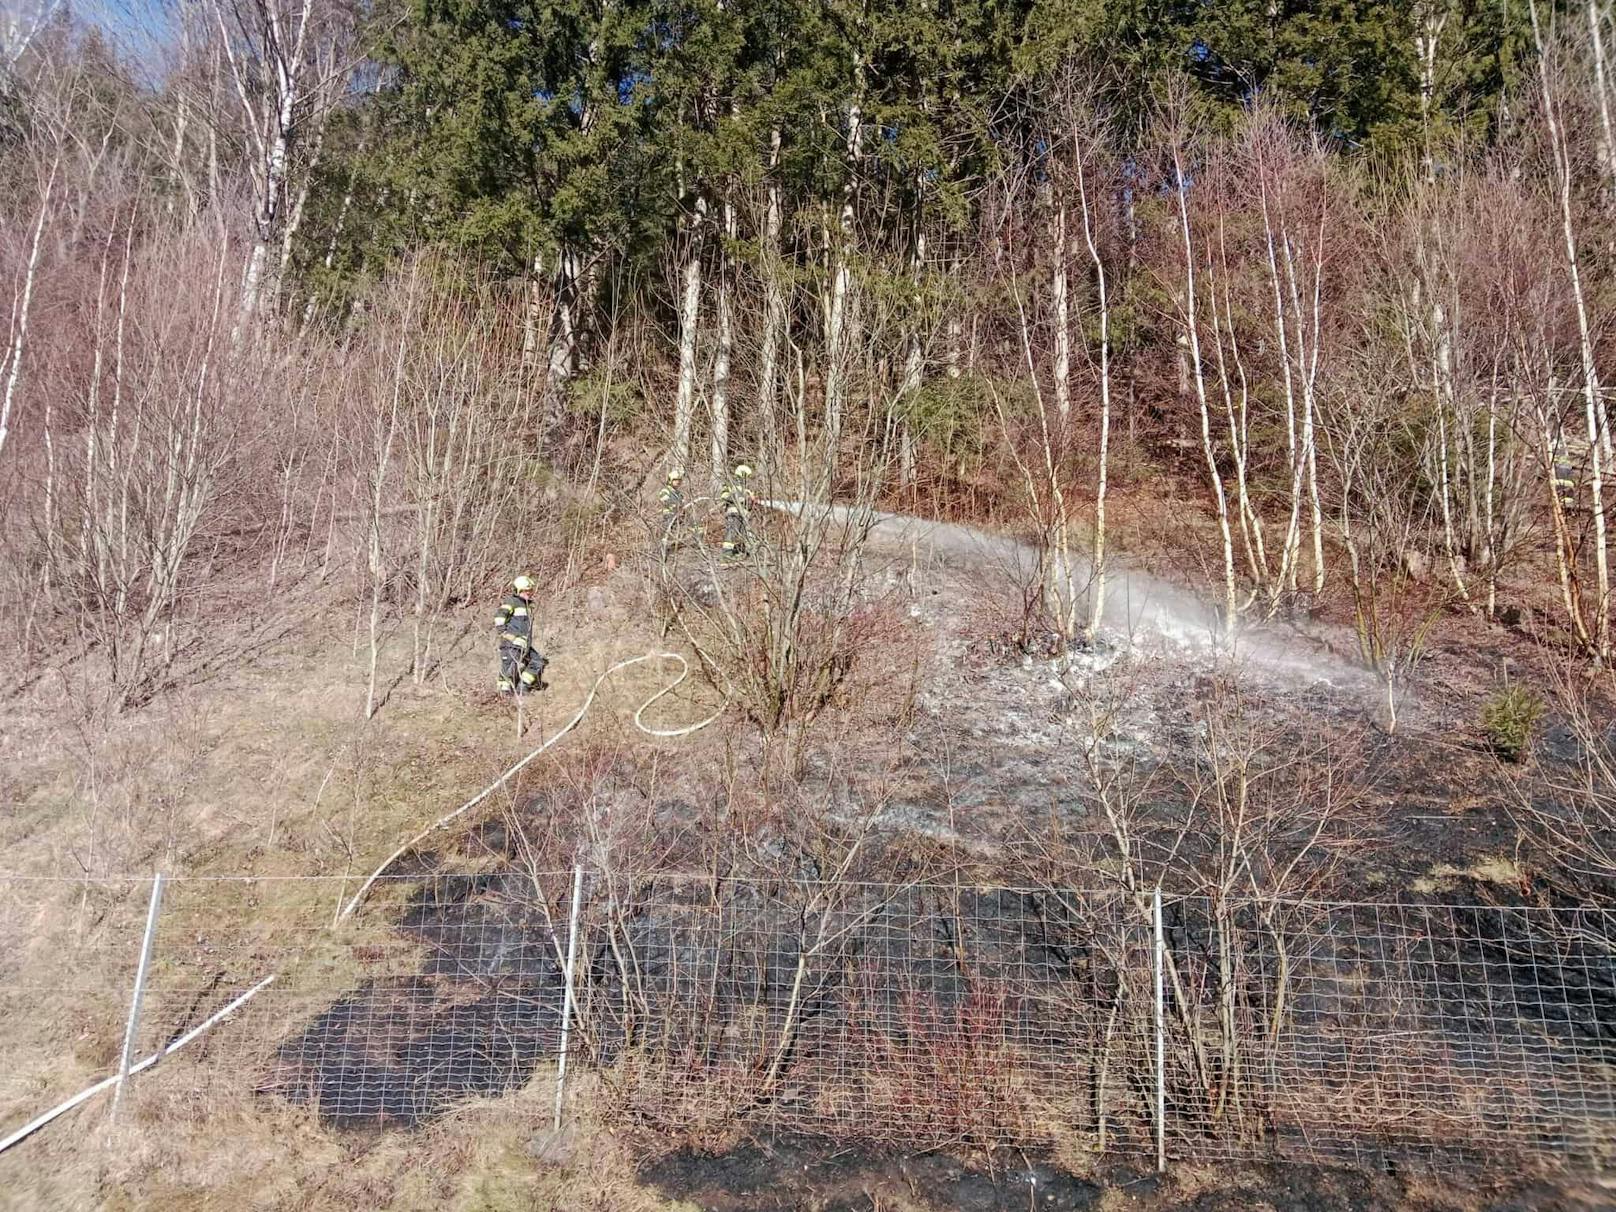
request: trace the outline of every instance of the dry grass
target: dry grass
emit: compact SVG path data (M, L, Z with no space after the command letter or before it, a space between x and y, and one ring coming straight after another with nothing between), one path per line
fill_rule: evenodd
M469 1104L416 1132L337 1133L321 1127L312 1115L269 1101L221 1108L191 1098L185 1076L177 1069L146 1084L128 1122L112 1132L99 1128L70 1151L59 1140L48 1150L61 1166L37 1169L22 1185L9 1185L0 1207L88 1207L173 1210L252 1209L256 1212L344 1212L349 1209L497 1211L523 1209L594 1209L600 1212L680 1212L690 1206L667 1201L633 1181L634 1161L621 1143L592 1122L584 1105L575 1127L559 1140L549 1132L551 1070L543 1070L527 1088L502 1099Z
M347 876L349 892L400 839L449 810L570 718L600 670L619 658L665 647L648 620L594 618L556 605L543 616L553 684L525 738L517 738L511 712L488 693L491 661L477 610L468 615L469 639L423 687L399 680L376 719L362 725L364 665L352 642L351 616L311 614L293 640L255 651L254 663L172 693L98 731L39 692L7 709L3 778L17 808L0 825L11 870ZM372 948L379 964L401 953L387 929L403 892L386 886L339 941L325 931L339 899L333 882L180 882L171 888L164 917L165 935L186 945L159 953L157 975L174 987L237 989L294 961L287 979L253 1005L254 1024L222 1029L186 1056L137 1080L117 1134L108 1132L104 1100L71 1114L0 1161L0 1208L593 1208L651 1212L672 1207L630 1178L646 1154L599 1129L586 1112L568 1137L549 1138L550 1072L543 1066L524 1089L497 1099L466 1103L419 1131L335 1132L280 1099L244 1097L244 1076L264 1071L264 1052L365 977ZM0 994L7 1029L0 1041L0 1127L8 1128L105 1074L115 1065L146 888L0 882ZM590 753L656 745L633 730L627 718L668 676L652 664L633 667L603 688L594 712L556 761L536 763L516 794L542 791ZM853 706L825 714L815 740L851 753L858 737L907 714L896 688L910 685L924 654L902 635L881 647ZM689 769L739 760L722 728L658 748L680 757L651 778L700 782ZM657 705L653 722L676 724L708 715L711 695L699 686ZM159 1000L150 1019L157 1038L199 1017L181 1003ZM995 1069L990 1055L954 1090L964 1118ZM1081 1137L1051 1141L1068 1168L1086 1171L1097 1163ZM400 633L383 652L383 670L402 669L406 645ZM460 871L478 860L460 851L437 856ZM993 1107L1014 1109L1017 1091L998 1089ZM510 801L489 804L497 818Z
M663 647L653 634L616 624L604 635L558 603L540 630L554 655L548 691L519 739L512 709L491 695L492 657L475 607L466 639L422 687L402 675L374 720L362 722L366 670L329 598L289 641L106 724L86 721L44 682L7 706L0 733L8 811L0 825L8 872L66 877L55 881L0 881L0 1008L8 1025L0 1042L0 1126L9 1129L114 1070L149 886L144 880L86 885L79 875L263 876L348 875L348 893L404 838L458 804L570 718L600 671L614 660ZM566 1167L542 1163L526 1147L548 1112L546 1094L530 1092L461 1110L427 1130L362 1139L333 1133L280 1102L197 1098L234 1064L228 1028L137 1081L116 1134L108 1131L106 1099L95 1099L0 1158L0 1208L664 1208L615 1176L632 1172L610 1142L586 1135ZM380 905L361 915L336 946L325 931L336 905L336 880L174 881L166 895L152 988L219 986L211 1006L295 958L295 973L245 1012L280 1013L308 1003L303 992L351 987L355 949L386 933ZM672 675L647 664L606 687L569 747L616 735L633 709ZM185 1006L154 996L146 1009L149 1039L196 1018ZM659 723L706 714L699 687L657 705ZM383 651L382 668L398 674L409 658L402 628ZM513 794L543 783L541 762Z

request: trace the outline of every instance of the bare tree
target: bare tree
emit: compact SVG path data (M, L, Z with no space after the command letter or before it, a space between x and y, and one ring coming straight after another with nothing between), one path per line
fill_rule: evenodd
M27 258L16 286L10 313L7 345L0 363L0 373L3 377L3 392L0 396L0 455L4 454L6 443L11 431L13 413L17 403L27 346L28 328L33 309L34 292L39 269L42 238L50 215L60 159L53 159L40 198L28 245Z
M378 682L383 596L391 577L384 545L384 528L391 481L391 463L406 400L406 362L416 336L413 323L420 296L420 268L412 267L397 321L390 333L391 372L374 376L366 416L368 431L365 531L369 597L367 687L364 719L372 719L379 707Z
M506 310L491 315L465 294L428 286L418 304L400 320L406 393L402 401L398 428L402 500L383 509L406 509L414 521L412 674L417 683L424 681L437 659L437 631L445 616L495 578L506 576L512 557L508 536L516 526L535 539L525 491L541 468L532 437L540 422L538 400L519 358L512 359L520 320Z
M1577 321L1586 436L1589 448L1591 509L1594 528L1595 599L1592 606L1593 626L1589 640L1590 654L1596 662L1607 663L1611 655L1610 631L1611 589L1604 498L1604 464L1608 438L1596 357L1593 324L1583 281L1584 275L1573 203L1574 173L1571 153L1560 112L1559 87L1552 51L1541 26L1536 0L1528 0L1538 57L1542 110L1553 163L1565 262Z
M706 199L698 192L689 210L686 221L687 235L680 270L678 376L674 407L672 443L669 458L669 470L684 473L688 468L696 401L697 369L697 345L701 313L702 257L707 215Z
M73 611L90 667L84 670L87 689L109 684L116 706L149 694L184 646L179 632L193 548L226 494L244 433L225 407L247 366L228 362L220 345L229 252L221 241L185 240L137 254L130 231L120 243L105 247L95 324L88 335L94 352L92 372L72 412L78 442L53 442L59 462L47 496L59 520L47 551L56 584ZM210 275L209 294L197 301L176 283ZM167 319L148 328L132 319L136 315Z
M1201 337L1199 296L1202 288L1197 279L1197 250L1188 207L1190 182L1184 171L1184 149L1179 138L1174 137L1171 151L1172 177L1170 187L1175 197L1183 255L1182 270L1184 276L1182 321L1189 351L1192 376L1199 412L1202 449L1215 502L1222 547L1223 605L1221 624L1225 639L1233 634L1239 612L1233 542L1228 513L1227 494L1214 449Z
M324 126L351 68L351 16L332 0L211 0L221 49L240 110L240 120L251 150L250 169L254 187L253 237L240 291L240 326L250 323L258 312L274 306L278 290L278 271L302 214L303 185L317 160Z
M15 70L41 31L46 28L62 7L62 0L18 0L13 4L8 4L4 16L0 18L0 58L6 70Z
M1575 747L1576 755L1569 772L1557 765L1546 780L1510 778L1510 810L1525 835L1536 843L1536 858L1564 891L1584 903L1609 896L1616 883L1616 735L1610 727L1609 697L1612 688L1608 674L1587 677L1572 668L1551 667L1553 704Z
M1387 731L1395 733L1402 697L1425 652L1431 632L1447 607L1450 595L1427 585L1425 544L1431 527L1434 505L1423 487L1423 468L1405 453L1411 441L1393 388L1375 372L1372 353L1338 410L1325 416L1326 455L1341 493L1333 511L1337 538L1347 554L1346 579L1352 603L1355 636L1363 663L1384 683Z

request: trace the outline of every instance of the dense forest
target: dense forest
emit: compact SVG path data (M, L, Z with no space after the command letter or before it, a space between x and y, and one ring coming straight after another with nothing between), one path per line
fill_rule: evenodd
M271 601L289 576L349 573L373 620L414 617L417 630L508 574L514 548L574 584L605 536L634 521L667 468L716 484L734 460L757 463L768 496L872 501L933 516L986 515L1036 540L1044 558L1037 624L1077 639L1100 617L1111 498L1158 501L1192 574L1226 620L1328 608L1353 623L1363 659L1393 682L1444 614L1501 618L1597 664L1612 652L1607 487L1616 166L1611 12L1602 4L1445 0L1295 2L630 0L172 0L96 15L42 0L8 18L0 91L0 274L8 293L0 448L7 634L28 667L49 653L93 651L121 705L151 695L218 612Z

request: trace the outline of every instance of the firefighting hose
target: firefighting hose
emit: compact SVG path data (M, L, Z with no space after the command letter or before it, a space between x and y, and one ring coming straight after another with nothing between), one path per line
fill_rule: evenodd
M515 763L496 779L458 807L421 830L388 856L365 881L337 916L338 923L350 917L363 901L371 888L393 865L428 837L475 807L510 781L515 775L579 725L589 710L602 684L614 673L630 666L649 661L676 661L682 666L678 676L641 704L632 717L635 727L647 735L658 738L676 738L689 735L715 722L729 706L727 702L711 715L695 723L676 728L655 728L643 720L644 713L658 701L673 691L689 677L690 666L686 657L676 652L658 652L629 658L612 665L599 675L576 713L550 737Z
M632 717L634 726L651 737L675 738L689 735L717 721L728 707L727 701L711 715L695 723L675 728L656 728L643 721L644 712L687 680L691 668L685 656L672 652L657 652L622 660L606 669L595 681L577 712L557 731L466 802L426 827L387 857L342 909L334 926L353 914L375 882L396 862L427 837L472 809L513 778L517 773L578 726L588 712L601 685L615 672L646 661L676 661L682 666L678 676L641 704ZM194 1028L128 1068L128 1076L147 1070L208 1031L276 981L281 972L265 977ZM69 1111L101 1093L120 1085L121 1077L115 1074L94 1084L42 1114L0 1140L0 1152L4 1152Z

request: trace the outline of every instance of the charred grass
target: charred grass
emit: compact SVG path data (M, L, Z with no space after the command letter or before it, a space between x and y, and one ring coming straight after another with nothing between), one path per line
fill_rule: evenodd
M843 1141L779 1145L782 1123L717 1113L704 1096L680 1105L677 1092L758 1082L757 1046L744 1063L696 1062L603 1033L587 1043L623 1075L645 1065L652 1102L626 1081L585 1083L571 1136L550 1139L548 1082L556 1045L555 913L581 836L595 861L623 870L696 870L785 880L802 855L830 865L859 837L882 879L1000 880L1078 769L1070 761L1069 691L1044 671L962 657L945 625L935 650L918 654L904 629L881 631L887 645L805 742L769 745L720 729L671 754L628 733L622 719L665 680L648 665L607 686L589 727L478 820L413 854L340 942L323 934L337 904L331 883L228 881L189 884L172 899L164 927L185 944L159 960L159 973L189 992L231 987L295 959L297 978L267 995L249 1047L240 1028L142 1080L127 1123L110 1136L96 1112L80 1112L0 1164L11 1207L599 1207L864 1208L1025 1207L1029 1192L1053 1197L1041 1206L1440 1208L1525 1207L1481 1188L1444 1194L1416 1180L1313 1168L1178 1170L1165 1186L1105 1172L1078 1179L1008 1158L991 1140L1039 1134L1058 1112L1005 1087L996 1057L934 1050L912 1086L873 1084L855 1096L793 1084L761 1092L756 1106L845 1107ZM7 772L19 802L4 835L19 868L108 871L160 865L194 874L351 874L504 767L569 715L598 670L646 634L597 635L582 627L561 634L551 693L523 740L485 691L485 653L469 647L420 688L400 678L375 722L356 724L363 683L340 635L277 656L273 670L226 675L108 727L36 738L35 759ZM1467 684L1456 678L1402 737L1368 738L1361 763L1373 810L1334 872L1335 888L1388 895L1472 893L1478 871L1507 903L1530 900L1530 877L1497 861L1512 841L1491 764L1460 725ZM144 901L140 885L7 888L7 986L35 994L33 1013L9 1014L0 1105L16 1118L102 1075L116 1059L122 998ZM1195 730L1181 672L1161 666L1130 687L1138 734L1122 739L1141 768L1184 764ZM1275 695L1250 701L1273 724L1362 737L1363 708L1323 695ZM931 1106L935 1151L917 1155L868 1141L846 1154L873 1108L895 1115ZM947 1013L978 1019L985 1040L1006 1008L964 981ZM884 995L917 1038L936 1008L891 986ZM166 1039L196 1020L202 1001L158 1005L155 1029ZM673 724L706 714L705 690L659 706ZM1073 1170L1092 1168L1092 1152L1042 1139ZM221 1079L251 1073L256 1098L228 1098ZM645 949L669 920L641 916L637 944ZM833 1002L820 998L814 1031L835 1033ZM763 1005L756 1026L778 1030L780 1006ZM926 693L898 689L924 664ZM681 1138L725 1156L678 1153ZM945 932L922 942L940 954L953 945ZM868 1058L880 1069L882 1038L868 1037ZM483 874L445 885L439 871ZM756 1046L732 1005L728 1022Z

